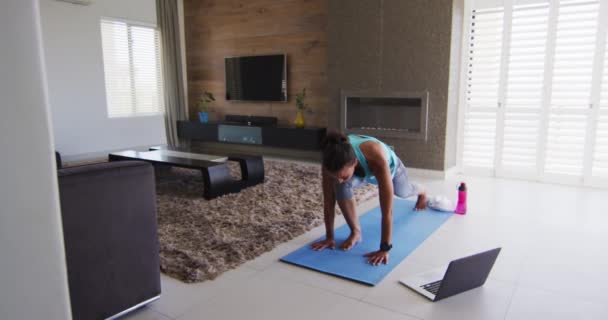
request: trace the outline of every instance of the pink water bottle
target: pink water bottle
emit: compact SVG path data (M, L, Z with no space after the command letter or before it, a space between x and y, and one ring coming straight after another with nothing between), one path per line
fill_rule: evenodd
M457 206L454 212L462 215L466 214L466 202L467 196L466 185L463 181L459 186L458 191L458 199Z

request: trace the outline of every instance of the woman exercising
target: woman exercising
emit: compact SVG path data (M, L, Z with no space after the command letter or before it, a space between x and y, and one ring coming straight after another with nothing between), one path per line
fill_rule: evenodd
M350 135L346 136L340 133L334 132L328 134L323 142L322 177L322 184L324 203L324 218L326 230L326 239L312 244L312 248L318 251L328 248L335 249L334 230L335 202L337 202L351 231L350 235L339 247L344 250L349 250L362 240L361 228L355 208L356 204L353 198L353 189L366 183L378 185L380 205L382 214L382 226L381 241L379 250L365 254L370 264L375 265L388 263L392 232L392 215L393 195L403 198L418 195L415 210L425 209L427 201L425 192L417 185L410 182L404 165L391 148L376 138L359 135Z

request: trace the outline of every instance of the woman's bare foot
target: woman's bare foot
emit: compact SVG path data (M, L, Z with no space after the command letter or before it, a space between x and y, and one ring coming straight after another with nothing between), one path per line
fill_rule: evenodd
M343 242L340 246L341 249L347 251L353 248L356 244L362 240L361 232L359 231L357 232L351 232L350 236Z
M427 198L426 193L422 193L418 195L418 198L415 206L415 210L423 210L427 208Z

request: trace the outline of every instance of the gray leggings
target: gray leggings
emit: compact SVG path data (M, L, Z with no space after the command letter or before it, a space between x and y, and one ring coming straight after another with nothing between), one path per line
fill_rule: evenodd
M400 159L394 176L392 181L394 190L394 195L403 198L407 198L411 196L417 195L421 188L417 185L410 182L407 173L407 171ZM342 183L336 183L334 186L335 195L337 201L351 199L353 196L353 189L366 184L365 180L363 178L353 175L350 179Z

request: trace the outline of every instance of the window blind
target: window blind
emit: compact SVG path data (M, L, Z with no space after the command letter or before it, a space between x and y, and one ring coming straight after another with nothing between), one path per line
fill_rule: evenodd
M598 8L598 1L576 1L560 1L557 24L553 71L552 86L546 149L545 172L552 173L582 176L584 164L584 152L587 123L591 100L591 93L593 66L597 28Z
M107 107L108 117L121 117L140 116L160 114L164 111L163 104L162 79L160 65L159 34L155 28L117 20L101 19L101 28Z
M493 2L494 10L484 1L472 1L471 22L467 41L468 51L463 69L467 72L464 95L465 100L462 125L460 129L460 164L464 172L485 172L500 176L524 177L546 181L594 184L602 181L594 178L608 178L608 47L604 38L608 33L608 3L598 0L515 0ZM498 3L506 4L503 8Z
M494 166L495 150L496 126L501 64L503 25L503 8L488 8L490 9L473 10L470 33L466 101L466 110L464 124L464 139L462 159L464 165L472 167L490 168Z
M543 107L543 98L545 63L549 17L549 2L539 4L514 6L512 13L512 21L509 51L505 105L503 146L501 164L502 168L511 172L522 171L531 171L537 169L537 155L539 143L540 124Z
M592 169L592 177L608 178L608 39L607 39L604 53L602 77L602 82L600 96L599 114L597 119L596 128L595 146L594 151Z

